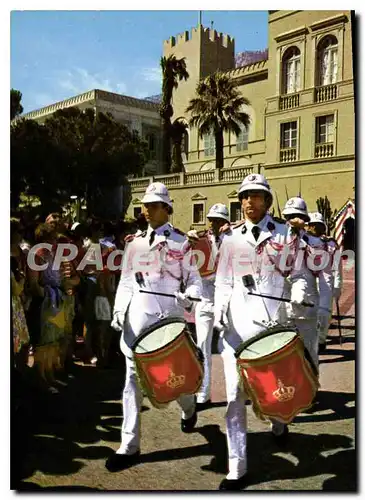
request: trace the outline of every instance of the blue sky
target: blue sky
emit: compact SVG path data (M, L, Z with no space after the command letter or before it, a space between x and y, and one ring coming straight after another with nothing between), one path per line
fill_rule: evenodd
M197 25L199 16L198 11L12 11L11 16L11 87L20 90L23 96L24 113L89 90L96 88L138 97L144 97L160 93L160 79L159 60L162 54L163 40ZM228 33L235 38L236 53L246 50L259 50L267 47L267 11L202 11L203 26L210 26L211 20L218 32Z

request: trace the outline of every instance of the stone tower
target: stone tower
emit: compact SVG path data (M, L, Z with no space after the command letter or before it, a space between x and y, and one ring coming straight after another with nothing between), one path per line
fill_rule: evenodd
M204 28L200 23L197 27L192 29L190 33L186 31L165 41L163 47L163 54L166 58L170 55L174 55L178 58L186 58L187 69L190 76L187 82L183 82L179 83L179 88L173 94L174 118L180 116L184 116L186 108L190 99L194 94L197 83L208 75L218 70L226 71L235 68L234 40L229 35L218 33L214 29Z
M228 35L220 33L213 29L205 28L200 23L197 27L176 36L164 41L163 52L164 56L174 55L178 58L186 58L187 70L190 78L186 81L179 82L179 88L173 92L173 103L174 113L172 120L187 116L185 111L191 98L194 96L197 83L202 79L218 70L225 71L235 68L235 58L234 39ZM189 136L189 160L194 159L199 148L199 142L196 130L191 130Z

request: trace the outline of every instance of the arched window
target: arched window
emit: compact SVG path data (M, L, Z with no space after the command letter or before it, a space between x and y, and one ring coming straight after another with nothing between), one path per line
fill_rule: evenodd
M249 130L245 125L241 124L240 126L241 130L236 140L236 151L244 151L248 149Z
M188 159L189 147L189 135L188 131L185 131L182 138L181 150L183 155L185 155L185 159L187 160Z
M337 82L338 72L338 42L335 36L329 35L322 39L318 45L317 52L317 85L322 86L332 84Z
M283 94L287 94L294 93L298 91L300 87L300 50L296 47L290 47L285 51L282 61L282 90Z
M205 157L210 156L214 156L215 154L215 136L213 132L212 131L208 134L204 135L204 153Z

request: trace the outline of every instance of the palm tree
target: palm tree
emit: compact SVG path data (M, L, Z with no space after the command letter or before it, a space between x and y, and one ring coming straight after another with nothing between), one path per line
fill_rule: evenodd
M188 127L185 122L180 119L176 119L172 124L170 129L171 133L172 147L172 157L171 172L175 173L182 172L184 168L182 157L182 152L181 148L183 137L186 132Z
M161 58L160 63L162 70L162 101L160 107L160 115L162 119L163 130L162 151L163 172L167 174L170 170L171 164L171 118L173 115L173 109L171 104L173 92L173 90L177 88L180 81L188 79L189 75L186 68L185 58L178 59L173 55Z
M243 105L250 105L250 101L241 95L230 77L222 73L217 72L207 77L197 85L195 98L191 99L186 112L191 114L189 125L197 127L201 138L213 131L215 138L216 160L216 167L220 169L224 167L224 144L223 133L229 131L238 136L241 131L241 125L248 127L250 123L250 117L247 113L240 111Z

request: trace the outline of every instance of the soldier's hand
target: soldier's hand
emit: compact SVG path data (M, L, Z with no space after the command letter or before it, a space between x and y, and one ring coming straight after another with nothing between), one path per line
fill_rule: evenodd
M120 312L115 312L113 316L113 321L112 319L111 327L117 331L122 332L123 332L124 326L124 314Z
M191 300L189 299L185 293L179 292L174 292L174 294L176 298L175 300L177 305L189 311L190 310L191 310L193 304Z

